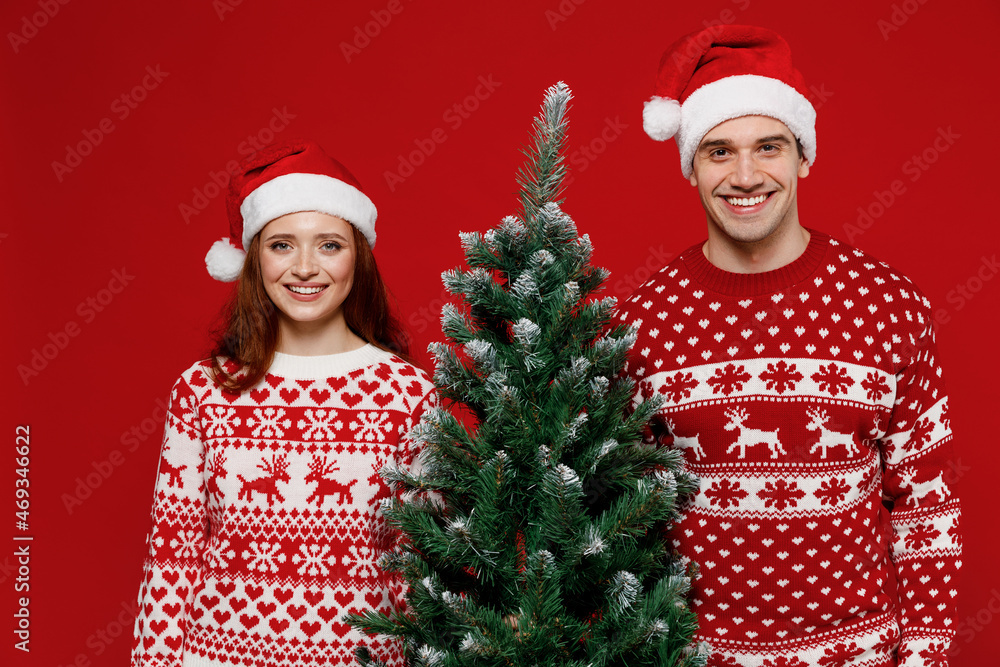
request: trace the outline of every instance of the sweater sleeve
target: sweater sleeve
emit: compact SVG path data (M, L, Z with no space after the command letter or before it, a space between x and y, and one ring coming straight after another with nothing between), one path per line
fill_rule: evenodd
M412 429L419 423L424 412L429 409L438 406L437 393L431 388L424 396L416 406L404 426L404 430L399 441L396 458L396 464L418 472L421 467L420 448L410 436Z
M615 325L622 324L633 326L637 337L626 358L626 362L620 374L622 378L628 378L633 384L630 402L626 410L630 414L643 402L653 397L656 390L647 378L649 369L647 361L651 351L651 346L641 318L632 316L630 312L622 310L612 321ZM643 427L642 438L647 445L656 442L663 444L664 427L662 413L657 413ZM630 306L639 296L627 299Z
M954 636L957 611L957 575L961 564L960 507L952 485L957 481L957 465L954 456L947 397L928 309L916 312L916 320L924 327L902 343L897 357L904 360L896 375L896 397L882 443L885 498L893 503L889 518L891 533L890 555L895 566L900 613L901 643L898 651L899 667L947 667L946 653Z
M419 423L424 412L437 405L437 393L431 388L421 399L402 426L402 432L398 443L395 460L395 466L402 468L407 468L414 473L419 473L422 466L421 454L423 449L410 437L411 430ZM408 607L407 598L408 586L400 573L394 573L386 579L390 603L396 609L405 611ZM391 528L385 551L394 550L403 537L399 530ZM397 498L403 497L404 492L400 488L394 492Z
M207 524L204 479L204 453L196 395L183 376L173 386L166 415L152 510L152 525L148 535L143 578L139 593L139 609L135 624L132 651L132 667L181 667L187 618L196 587L201 578L202 560Z

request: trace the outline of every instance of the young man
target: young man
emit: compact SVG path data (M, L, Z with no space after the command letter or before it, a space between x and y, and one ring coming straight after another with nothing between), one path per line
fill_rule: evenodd
M955 619L956 574L960 565L959 504L948 482L952 449L948 407L927 299L906 277L864 253L800 223L796 204L799 179L807 176L816 157L815 115L785 41L768 29L725 25L690 35L676 42L662 58L655 97L645 105L644 128L656 140L677 139L683 175L696 187L707 217L708 239L682 253L624 302L619 319L637 327L638 337L627 368L642 396L661 395L666 401L651 425L652 438L683 450L688 469L700 478L700 487L670 535L676 549L698 565L692 601L701 623L697 638L711 645L710 664L753 667L944 666Z

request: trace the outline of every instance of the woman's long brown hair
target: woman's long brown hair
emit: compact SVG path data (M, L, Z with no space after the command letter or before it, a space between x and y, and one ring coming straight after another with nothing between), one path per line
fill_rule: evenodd
M253 387L264 377L274 358L278 336L278 312L265 290L260 270L260 233L251 241L236 288L220 317L224 324L215 332L213 346L210 356L213 380L224 390L238 393ZM363 234L351 224L355 249L355 262L352 288L342 306L347 325L356 334L367 342L410 361L408 339L390 305L389 294L380 275L372 250Z

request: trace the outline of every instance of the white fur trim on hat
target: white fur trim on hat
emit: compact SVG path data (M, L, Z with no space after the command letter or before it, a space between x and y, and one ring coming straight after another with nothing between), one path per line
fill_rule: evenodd
M678 101L670 98L655 96L644 103L643 114L643 127L648 136L657 141L665 141L674 136L680 127L681 121L681 107Z
M755 75L739 75L719 79L703 86L689 95L681 107L682 120L676 139L680 152L682 174L687 178L691 176L693 158L699 144L706 134L715 126L727 120L748 115L760 115L772 117L783 122L802 144L804 157L809 164L813 165L816 155L815 110L809 100L791 86L777 79Z
M307 173L290 173L272 179L262 184L245 197L240 209L244 222L242 241L245 248L249 246L251 240L268 222L286 214L304 211L317 211L342 218L358 228L373 248L376 240L375 225L377 213L375 206L366 195L346 182L326 175Z
M207 270L214 279L224 282L232 282L238 279L241 272L246 255L245 251L232 245L228 237L217 241L212 245L205 258Z

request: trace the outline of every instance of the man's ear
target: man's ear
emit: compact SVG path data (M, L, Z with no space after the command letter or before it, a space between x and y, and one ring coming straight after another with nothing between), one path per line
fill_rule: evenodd
M694 172L692 172L692 173L689 177L689 181L691 185L697 187L697 178Z
M800 163L798 171L798 178L804 178L808 176L809 172L810 165L804 158L800 158Z

